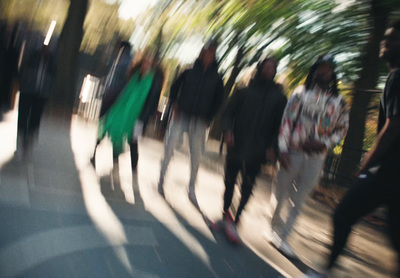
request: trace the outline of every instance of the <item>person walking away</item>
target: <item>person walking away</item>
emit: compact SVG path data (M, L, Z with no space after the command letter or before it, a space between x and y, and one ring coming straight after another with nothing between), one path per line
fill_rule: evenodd
M277 61L273 58L267 58L258 63L255 75L248 87L239 90L233 93L228 102L222 114L222 119L225 143L227 144L227 152L225 170L225 186L223 212L223 221L225 229L229 237L235 241L239 241L237 229L241 214L251 196L256 177L259 173L263 164L268 161L274 161L277 156L278 148L278 135L282 117L286 104L286 98L283 94L280 86L274 82L277 68ZM231 206L237 176L240 170L242 175L241 194L241 199L234 221L229 210Z
M171 86L170 99L173 106L173 117L169 125L165 142L164 157L161 163L161 168L158 186L158 191L164 198L164 178L170 161L173 155L174 148L179 144L184 133L188 133L191 165L188 195L191 202L198 207L195 191L195 184L202 153L204 149L206 130L222 104L223 98L223 84L222 79L218 72L218 66L215 59L217 46L216 41L209 41L202 49L198 58L191 69L185 70Z
M131 46L129 42L121 41L118 45L117 53L111 68L106 77L105 84L105 91L102 99L99 117L102 118L111 107L117 99L128 81L128 72L130 69L132 62L131 50ZM94 152L90 160L93 166L96 167L96 154L98 146L101 141L98 137L94 150Z
M20 153L26 155L31 148L38 136L41 119L46 104L50 96L52 83L55 71L54 57L47 45L42 45L41 49L33 51L30 55L25 58L22 64L19 79L19 88L20 92L18 112L17 145L17 154Z
M14 84L18 77L19 72L18 66L19 52L17 48L17 38L19 27L17 23L13 29L11 35L9 39L0 31L0 120L2 117L2 115L12 109L13 99L13 94Z
M287 242L287 238L291 231L302 206L307 196L317 185L326 158L327 150L340 143L347 133L349 116L348 110L345 100L338 93L336 75L334 71L334 63L330 54L318 58L311 68L304 85L296 88L288 101L282 121L279 136L280 162L281 168L278 172L276 190L277 205L271 221L272 244L288 256L296 256ZM281 212L290 205L289 214L285 222L281 217Z
M398 267L400 267L400 186L398 176L400 165L398 161L400 154L400 20L398 20L386 31L380 47L380 58L387 61L390 71L380 102L380 108L378 122L378 135L375 144L362 161L357 180L345 195L336 209L333 218L334 230L333 245L330 249L330 258L324 270L320 273L311 271L305 277L329 277L332 269L345 246L353 225L360 219L382 205L386 205L388 209L388 217L389 235L394 248L397 253ZM400 268L396 276L400 278Z

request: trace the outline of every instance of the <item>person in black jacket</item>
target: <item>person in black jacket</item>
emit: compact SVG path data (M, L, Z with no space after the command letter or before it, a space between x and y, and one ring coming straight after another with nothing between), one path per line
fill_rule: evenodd
M386 31L380 46L380 58L387 61L390 72L386 82L384 90L381 96L378 123L378 134L375 144L363 159L355 183L349 189L335 210L333 217L334 232L333 237L333 244L330 248L329 258L323 271L319 273L311 270L303 277L325 278L332 277L331 271L345 247L354 225L363 217L374 211L378 207L385 205L388 209L387 217L388 231L393 247L397 254L397 273L396 277L400 277L400 189L399 178L400 165L399 161L400 151L400 20L396 20Z
M222 79L218 72L218 66L215 60L217 44L212 40L203 47L198 58L195 62L193 67L183 72L171 87L170 96L170 100L173 106L173 118L168 128L165 144L164 158L161 164L161 169L158 190L161 195L164 196L164 177L173 154L173 150L181 140L183 133L187 132L189 140L191 167L191 174L189 184L189 198L192 203L197 206L197 201L195 193L195 183L202 153L204 149L206 130L222 104L223 98L223 84Z
M230 98L222 115L222 120L224 135L224 140L227 146L227 150L225 174L225 187L223 211L223 221L226 231L232 239L239 240L236 228L237 223L239 222L240 216L251 195L255 180L260 171L262 164L268 160L275 161L278 150L277 140L282 117L286 102L286 97L283 95L281 87L273 81L276 73L277 65L277 61L273 58L266 58L258 64L256 72L248 87L236 91ZM229 211L232 201L236 179L240 170L242 174L241 195L241 200L234 221Z
M43 45L40 49L34 50L31 54L27 54L22 63L19 79L19 88L20 92L18 112L17 145L17 150L16 154L20 154L27 155L31 148L38 136L40 124L43 112L51 93L51 87L55 70L54 56L47 45Z

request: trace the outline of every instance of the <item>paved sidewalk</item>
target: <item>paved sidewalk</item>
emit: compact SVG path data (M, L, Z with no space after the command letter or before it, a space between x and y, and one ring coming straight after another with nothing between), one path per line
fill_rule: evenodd
M19 162L14 159L16 124L16 112L8 114L0 125L1 140L0 149L0 258L0 277L165 277L169 278L206 277L290 277L301 273L292 263L273 249L271 257L260 254L251 247L230 245L221 233L210 231L197 211L188 200L186 190L189 173L185 154L179 152L171 164L165 185L166 201L155 191L163 145L157 141L145 139L140 142L140 157L138 174L131 174L128 152L121 155L119 173L111 172L112 161L110 144L106 141L99 146L96 171L88 162L95 142L96 126L74 117L70 136L68 127L50 120L44 121L40 131L39 142L28 161ZM202 167L199 173L199 179L206 182L198 185L198 200L205 213L215 220L220 216L221 197L223 188L221 175ZM274 264L271 258L280 264Z
M288 260L268 244L263 237L263 232L268 228L271 181L264 176L258 179L254 194L244 214L239 232L246 245L238 248L229 244L220 233L210 232L199 214L187 199L186 187L189 179L189 170L187 152L184 148L175 154L165 181L166 202L155 192L163 148L162 143L149 139L140 140L138 175L131 175L128 152L120 156L119 176L112 173L111 149L108 142L103 142L99 148L96 171L88 162L95 142L96 126L74 117L70 136L68 128L52 121L45 121L42 127L38 144L29 162L21 163L12 160L15 144L16 112L6 115L0 127L0 154L0 225L8 225L0 233L0 277L172 277L296 277L309 266L319 268L324 262L331 239L330 208L310 199L289 240L301 261ZM395 255L383 232L363 223L354 230L348 248L335 271L334 277L394 277ZM218 155L219 142L209 141L199 175L197 189L198 200L203 212L215 221L221 216L223 187L223 158Z

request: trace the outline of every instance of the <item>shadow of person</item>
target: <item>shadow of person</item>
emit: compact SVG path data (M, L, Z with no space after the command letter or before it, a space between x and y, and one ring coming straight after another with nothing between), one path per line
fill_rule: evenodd
M142 198L139 185L138 179L138 175L137 171L133 171L132 174L132 186L134 197L135 206L139 207L137 208L143 209L145 208L143 199Z
M104 176L100 178L100 186L101 192L106 199L114 199L119 200L126 201L125 194L121 187L121 185L119 173L119 168L118 164L114 164L114 166L109 175Z
M198 229L196 225L191 224L166 200L168 206L174 214L181 225L185 227L188 232L200 243L209 257L210 269L219 277L277 277L280 275L274 270L270 269L268 265L262 259L243 243L244 244L233 244L227 239L222 230L210 230L214 239L211 239ZM197 211L202 210L198 207L194 206ZM252 269L248 269L250 265Z

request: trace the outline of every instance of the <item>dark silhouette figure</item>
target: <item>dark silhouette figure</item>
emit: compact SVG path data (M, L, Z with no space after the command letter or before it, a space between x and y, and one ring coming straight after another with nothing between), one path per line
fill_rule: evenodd
M24 152L32 146L33 142L38 136L39 128L43 112L51 92L52 81L54 76L55 70L54 57L48 46L44 45L40 49L32 52L33 53L27 55L22 63L19 80L20 92L18 114L17 152L21 150Z

